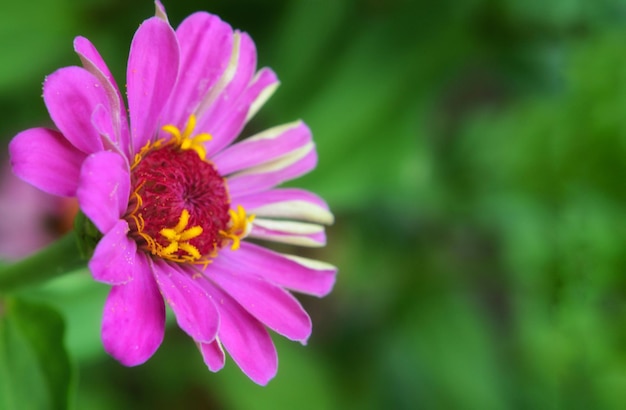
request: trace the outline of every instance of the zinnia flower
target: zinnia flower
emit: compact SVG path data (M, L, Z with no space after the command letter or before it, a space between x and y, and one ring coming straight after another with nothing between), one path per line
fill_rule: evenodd
M278 86L277 76L267 67L256 72L256 49L250 37L210 14L201 11L186 18L174 32L161 5L157 0L157 15L142 22L132 41L127 69L128 120L121 92L96 48L84 37L75 38L74 46L83 67L63 67L46 78L43 89L44 102L57 129L35 128L20 132L9 145L15 174L48 193L78 198L80 208L103 235L88 265L95 280L113 285L104 307L102 337L105 350L124 365L139 365L151 357L163 340L165 321L165 300L174 312L178 324L196 343L210 371L222 369L225 359L223 348L253 381L264 385L277 373L277 355L267 329L304 344L312 332L310 319L290 290L323 297L334 285L336 269L326 263L271 251L246 239L251 238L317 247L325 243L324 225L334 220L324 201L308 191L275 187L315 168L317 157L309 128L301 121L275 127L233 144L245 125Z

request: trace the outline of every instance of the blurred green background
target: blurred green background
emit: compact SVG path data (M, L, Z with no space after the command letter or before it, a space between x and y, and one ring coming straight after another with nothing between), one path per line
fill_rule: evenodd
M29 294L55 306L66 318L66 344L77 370L75 407L79 409L133 408L246 409L619 409L626 403L626 62L626 0L469 0L417 1L390 0L164 1L173 26L195 10L208 10L253 36L258 48L260 66L272 66L283 84L250 125L247 133L302 117L313 129L320 156L318 169L294 183L322 194L336 215L336 223L328 229L328 247L319 250L286 249L336 264L340 270L334 293L324 299L300 297L313 318L314 332L307 348L275 337L280 359L279 374L265 389L250 382L229 358L224 370L214 375L207 370L191 340L175 326L169 326L163 346L149 362L137 368L126 369L102 352L99 331L102 306L108 289L80 271ZM154 13L151 1L101 0L33 0L0 4L0 109L5 143L20 129L50 123L40 94L43 78L58 67L80 64L72 49L72 37L82 34L93 41L122 85L130 39L141 21Z

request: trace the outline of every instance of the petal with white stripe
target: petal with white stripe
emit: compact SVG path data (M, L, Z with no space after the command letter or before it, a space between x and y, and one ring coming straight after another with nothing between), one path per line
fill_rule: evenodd
M272 161L253 167L241 172L234 174L227 178L229 190L234 203L237 197L263 191L272 188L281 183L298 177L311 171L317 165L317 155L314 144L310 142L286 155Z
M326 244L325 228L321 225L299 222L255 218L249 237L302 246L315 247L320 247Z
M301 148L311 142L312 139L310 129L301 121L295 122L270 128L247 139L231 146L227 148L212 159L212 160L222 175L228 175L234 172L253 167L279 158Z
M334 221L334 217L325 201L318 196L310 192L304 190L293 188L284 188L280 189L275 189L241 197L236 198L236 205L240 205L250 213L260 217L301 220L315 223L331 225Z
M220 121L215 122L207 131L218 137L207 146L207 151L211 157L220 151L230 144L238 137L245 125L271 96L277 88L279 84L277 76L271 69L263 68L257 73L243 93L233 102L230 110L224 115Z

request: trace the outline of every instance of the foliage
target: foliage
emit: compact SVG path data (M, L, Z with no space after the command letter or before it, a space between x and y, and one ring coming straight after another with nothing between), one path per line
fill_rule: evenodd
M165 2L174 25L194 10L207 9L252 35L258 43L260 64L273 67L283 83L248 131L301 117L312 127L320 155L319 169L297 182L325 196L337 217L326 248L302 253L335 263L341 269L334 294L323 300L301 298L313 318L314 334L306 348L276 339L281 362L278 377L265 389L251 384L230 361L218 375L208 372L194 346L171 326L163 346L152 360L139 368L125 369L104 354L99 343L99 321L106 290L81 271L37 289L32 295L56 307L66 319L68 351L78 359L79 371L76 408L107 409L115 406L141 408L387 408L402 409L621 408L626 398L626 222L624 181L626 157L626 4L618 0L519 1L515 0L415 1L334 0L261 2L241 0L233 2ZM0 72L0 98L6 142L20 128L47 121L40 97L40 81L57 66L79 63L71 54L71 37L80 33L96 42L120 79L129 41L136 24L152 12L152 3L136 5L121 1L66 1L56 9L52 0L37 0L56 17L38 20L25 47L0 42L5 61ZM19 363L33 370L40 359L36 347L9 357L5 346L22 345L32 337L8 316L1 316L0 369ZM24 28L6 20L31 22L32 4L14 2L10 14L0 13L2 38L17 38ZM42 400L48 375L34 370L30 400ZM20 395L24 387L5 377L4 388Z

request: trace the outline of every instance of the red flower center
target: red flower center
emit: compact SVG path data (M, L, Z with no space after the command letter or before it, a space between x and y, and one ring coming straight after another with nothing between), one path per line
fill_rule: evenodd
M225 180L217 171L212 163L206 160L206 150L203 144L212 138L209 134L203 133L192 136L196 118L192 115L183 131L172 125L167 125L162 128L173 137L168 141L163 139L148 143L135 157L131 170L132 191L126 216L131 230L130 235L141 248L155 256L174 262L208 264L216 256L219 249L229 242L233 251L239 247L240 240L248 234L255 215L248 215L240 205L236 210L230 209L230 200Z
M171 239L161 233L163 229L177 227L185 209L189 215L188 221L179 230L188 230L193 227L201 227L201 233L185 242L196 248L200 255L207 255L214 251L221 242L220 231L226 231L230 220L229 211L229 199L224 180L217 172L212 164L202 160L194 150L183 150L176 146L168 144L161 148L155 149L147 153L132 171L133 190L141 199L141 204L135 213L143 219L142 235L137 238L140 242L146 242L144 235L150 236L161 248L167 248L171 243ZM179 247L172 255L183 258L190 253Z

